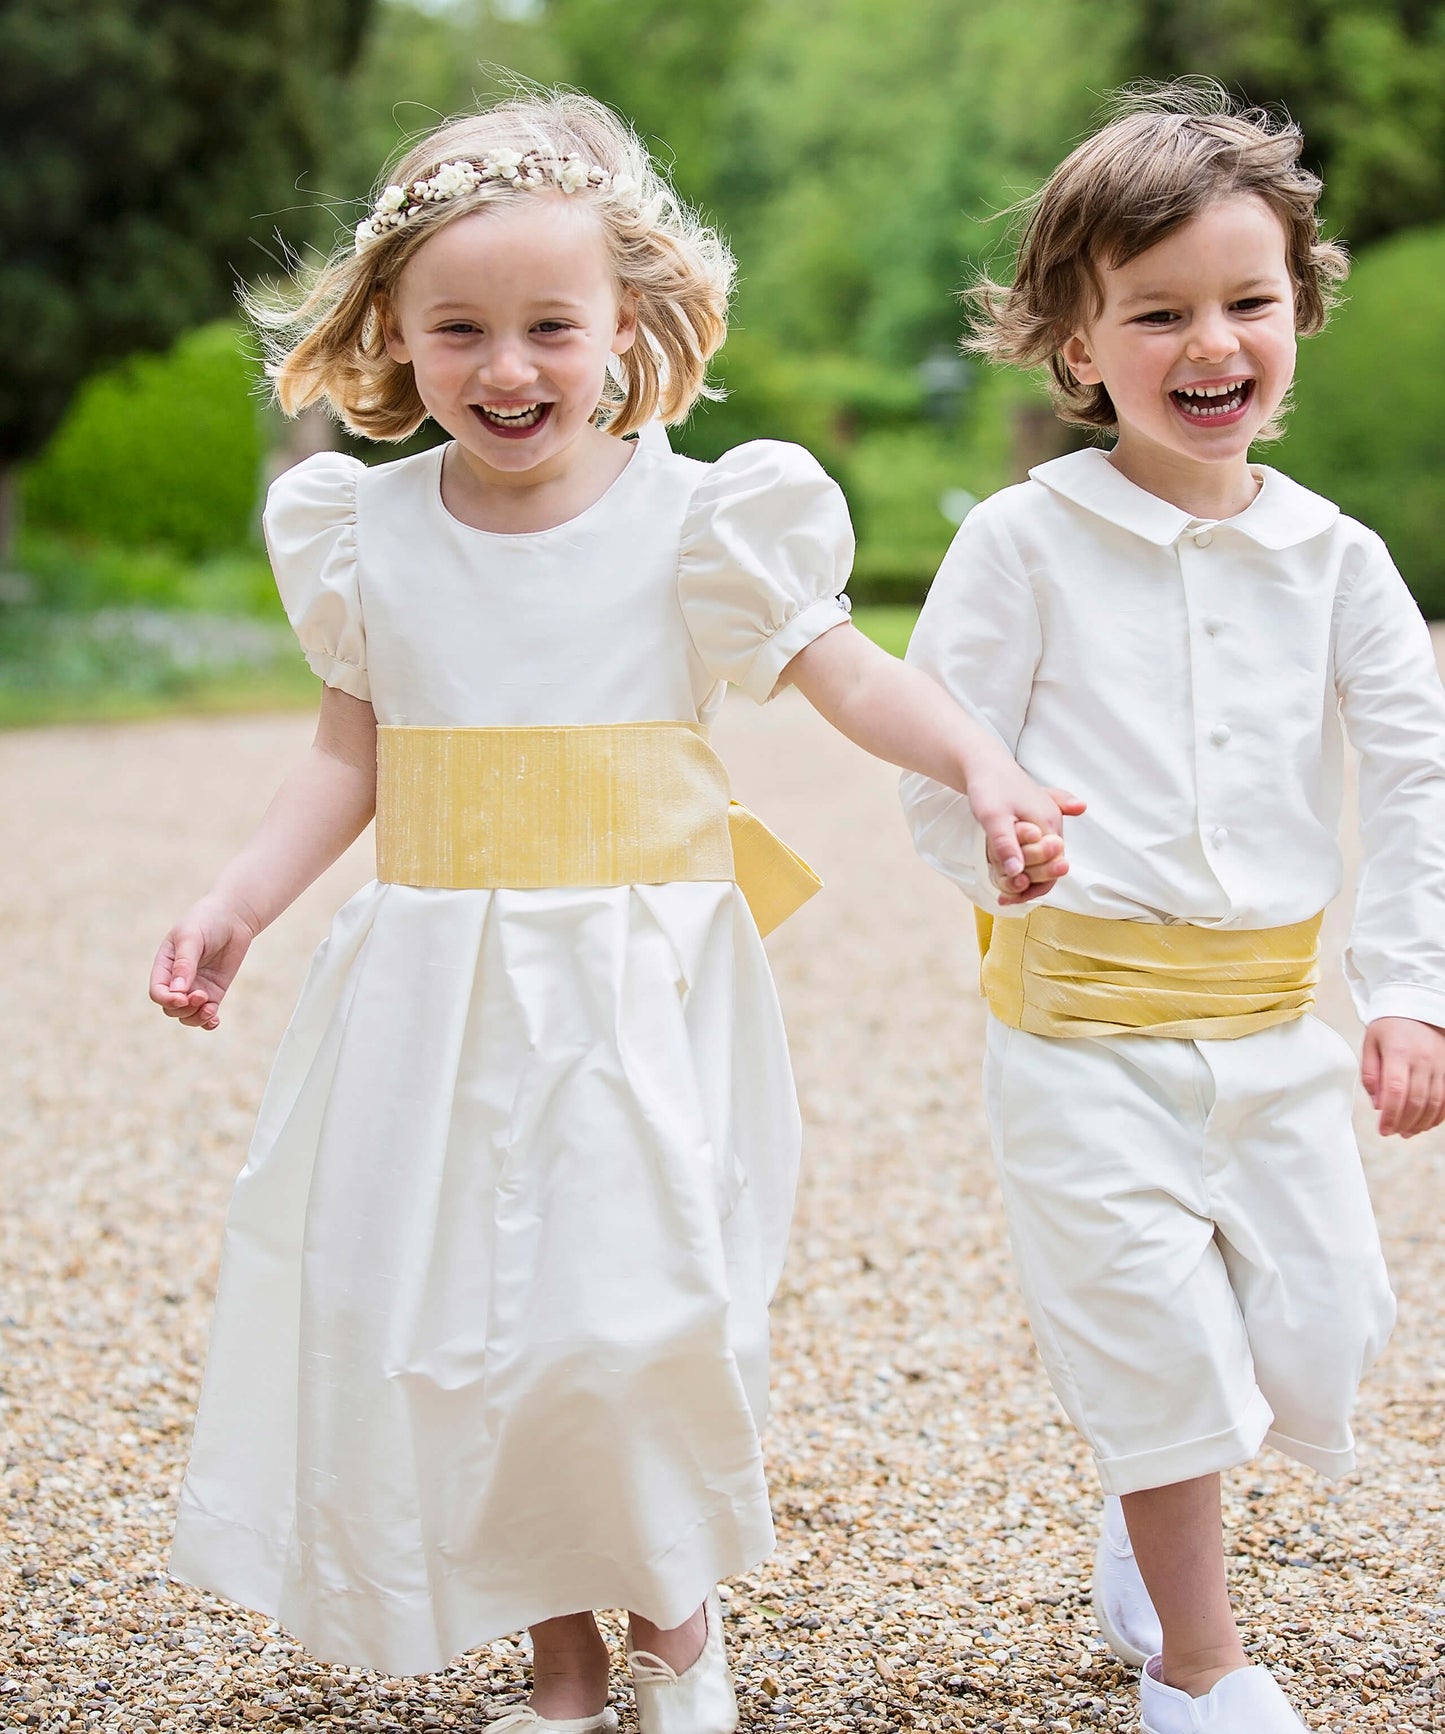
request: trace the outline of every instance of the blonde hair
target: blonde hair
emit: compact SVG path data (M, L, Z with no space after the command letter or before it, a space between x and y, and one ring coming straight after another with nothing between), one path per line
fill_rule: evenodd
M618 286L636 302L637 339L617 362L595 419L611 434L628 435L658 416L670 423L683 419L698 400L720 395L707 384L706 364L723 342L735 267L724 240L681 202L632 130L607 107L576 92L527 90L480 113L457 116L443 123L389 164L377 183L374 200L389 183L409 186L452 161L480 162L496 150L533 151L550 160L578 157L629 187L625 197L613 197L609 184L565 195L595 209ZM409 259L445 224L485 208L506 208L537 194L528 188L488 179L468 194L431 205L358 252L350 239L291 291L246 294L242 303L262 334L275 400L288 416L324 401L349 430L376 440L402 440L426 419L410 366L387 354L382 318Z
M1108 123L1067 156L1036 194L1014 209L1024 220L1013 285L1003 287L983 274L964 294L974 311L974 329L963 346L992 360L1027 367L1047 363L1055 412L1066 422L1107 430L1117 427L1115 407L1105 387L1077 381L1060 354L1063 344L1103 306L1098 264L1119 267L1151 248L1219 199L1252 195L1264 201L1282 224L1294 294L1296 332L1307 337L1323 329L1350 264L1343 246L1321 238L1317 208L1322 182L1299 163L1303 138L1295 123L1257 108L1242 108L1212 79L1191 79L1132 87L1116 96ZM1277 437L1287 403L1259 437Z

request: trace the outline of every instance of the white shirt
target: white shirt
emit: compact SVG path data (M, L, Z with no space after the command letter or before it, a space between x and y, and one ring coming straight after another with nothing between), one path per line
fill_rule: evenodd
M1380 539L1320 497L1266 467L1254 502L1232 519L1207 523L1132 484L1096 449L1051 461L975 508L957 534L917 624L908 657L989 722L1035 778L1079 793L1090 809L1067 827L1071 872L1050 895L1060 907L1097 916L1240 929L1287 925L1316 913L1341 889L1342 723L1359 755L1363 862L1346 973L1360 1017L1407 1016L1445 1027L1445 702L1427 627ZM927 778L905 775L901 795L920 855L986 908L999 909L987 880L981 835L964 798Z

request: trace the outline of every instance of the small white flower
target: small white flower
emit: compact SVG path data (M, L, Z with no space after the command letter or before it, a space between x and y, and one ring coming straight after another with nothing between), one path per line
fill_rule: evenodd
M407 202L407 192L401 185L391 184L386 187L377 203L376 209L378 213L391 213L399 211Z
M613 198L624 203L635 204L638 200L641 189L638 180L628 173L620 172L611 177L610 191Z
M502 147L488 154L483 163L483 173L488 178L514 182L519 180L523 154L511 148Z
M572 194L582 190L590 185L590 169L579 157L570 156L563 159L556 165L554 173L557 186L565 193Z
M473 164L465 161L457 161L443 165L429 183L434 197L440 200L447 200L469 193L475 189L479 178Z
M355 228L355 249L358 254L362 252L377 238L370 219L361 221Z

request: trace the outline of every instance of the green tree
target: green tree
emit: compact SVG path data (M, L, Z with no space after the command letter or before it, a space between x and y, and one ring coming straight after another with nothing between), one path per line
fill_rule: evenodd
M1324 334L1301 346L1294 411L1277 455L1265 448L1264 459L1331 498L1382 535L1423 610L1432 618L1445 618L1445 421L1439 412L1437 383L1445 369L1445 224L1394 237L1360 254L1348 286L1349 295Z
M358 51L371 0L90 0L8 0L0 15L0 133L7 141L7 170L0 185L0 222L7 239L0 267L0 326L7 334L6 366L0 382L0 539L7 533L14 465L38 451L60 422L80 382L108 360L167 346L182 330L231 306L234 276L254 274L277 230L290 242L305 237L315 219L314 198L296 190L297 177L321 159L337 117L338 80Z
M883 364L916 365L932 348L954 344L962 323L955 297L969 262L1006 247L1009 226L997 214L1035 186L1085 127L1099 91L1115 79L1129 11L1103 0L1035 0L1023 29L1018 7L1007 0L911 0L787 0L760 15L739 89L735 155L748 174L735 226L743 265L740 315L792 348L853 351Z
M1326 181L1325 205L1331 220L1355 246L1445 217L1445 5L1439 0L1275 0L1263 7L1255 0L1134 0L1137 21L1126 64L1132 74L1159 77L1198 72L1215 76L1261 104L1283 104L1303 128L1309 160Z
M731 147L733 78L760 0L605 0L552 0L545 12L546 31L563 55L568 79L625 113L665 160L675 159L677 186L689 198L711 203L718 197L720 177L733 166Z

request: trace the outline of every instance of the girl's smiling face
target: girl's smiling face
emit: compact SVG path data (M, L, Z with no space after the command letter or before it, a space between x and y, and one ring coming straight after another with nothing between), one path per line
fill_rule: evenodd
M405 267L383 320L387 348L394 361L411 364L418 393L429 415L453 438L480 480L496 485L530 485L563 476L588 433L604 387L608 358L629 348L637 333L632 307L615 281L596 214L562 195L539 191L503 209L478 211L450 222L424 243Z
M1061 356L1082 384L1104 384L1119 419L1115 463L1138 484L1169 498L1168 478L1188 477L1244 485L1249 446L1278 408L1293 378L1296 351L1295 300L1283 226L1264 201L1250 194L1221 198L1126 265L1098 264L1102 306L1094 319L1066 340Z

